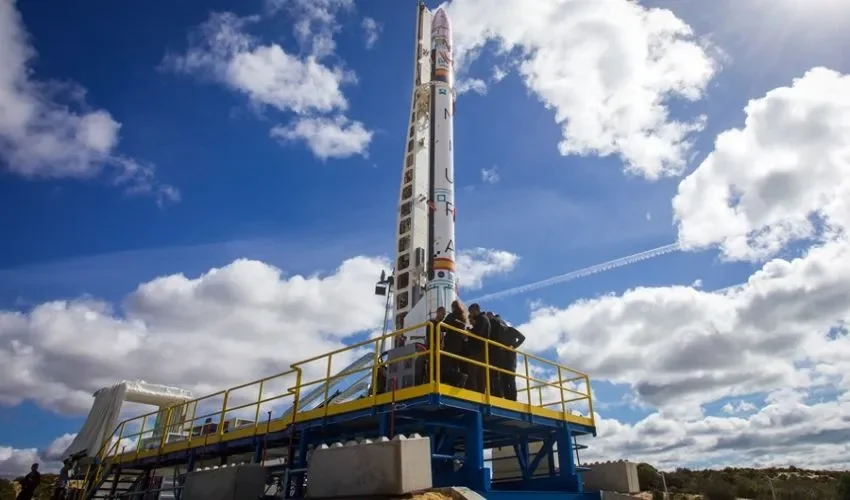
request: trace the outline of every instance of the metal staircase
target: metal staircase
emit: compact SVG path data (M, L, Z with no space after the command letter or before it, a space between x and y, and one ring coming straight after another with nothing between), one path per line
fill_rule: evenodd
M142 470L130 469L122 469L118 467L110 466L103 475L99 485L91 489L86 498L91 500L96 499L107 499L130 498L133 491L138 491L140 485L144 483L148 476Z

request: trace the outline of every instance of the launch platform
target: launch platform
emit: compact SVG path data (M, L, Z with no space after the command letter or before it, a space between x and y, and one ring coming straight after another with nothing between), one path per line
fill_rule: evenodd
M432 487L466 487L488 497L521 498L557 495L562 500L600 499L600 493L584 492L577 437L596 434L589 377L585 374L514 348L521 344L498 337L509 325L492 330L479 307L470 307L470 323L458 298L459 277L456 266L454 128L456 110L452 23L444 7L432 12L418 2L413 55L413 87L397 212L396 251L391 279L382 274L387 315L394 332L293 364L288 371L193 400L177 389L123 383L97 394L91 417L71 451L89 452L83 491L84 498L180 499L188 476L187 498L191 493L195 470L228 467L220 477L231 474L230 465L247 463L246 474L269 474L267 498L298 498L311 495L309 466L314 451L313 471L325 467L314 482L313 495L332 478L321 459L326 448L418 433L416 472L429 471ZM109 436L123 400L156 404L159 411L121 422ZM441 349L444 332L454 330L466 347L479 354L477 360ZM360 451L345 452L353 463L362 463ZM441 322L447 312L446 323L470 327L483 337ZM355 474L341 465L339 475Z
M86 476L85 498L179 498L186 473L199 469L241 463L262 463L274 479L268 484L278 498L300 498L310 486L306 474L311 451L319 445L417 433L430 438L433 487L456 486L471 488L486 497L519 497L557 494L562 499L599 499L599 493L582 493L581 468L577 463L578 436L596 435L589 376L543 358L517 351L517 402L492 395L491 374L504 371L489 364L489 354L483 363L445 352L434 342L436 329L432 323L412 327L426 330L429 341L415 346L408 355L389 358L379 351L383 341L407 333L401 330L297 363L288 371L118 423L113 435L105 440ZM486 369L486 389L483 394L441 383L440 362L448 356ZM491 476L484 450L512 447L515 477ZM457 329L461 334L474 337L471 333Z

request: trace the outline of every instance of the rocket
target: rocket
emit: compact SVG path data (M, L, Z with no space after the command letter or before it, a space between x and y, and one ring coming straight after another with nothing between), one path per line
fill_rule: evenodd
M449 313L451 302L457 298L455 221L456 215L454 181L453 126L454 112L454 72L452 56L452 29L448 15L442 7L433 14L431 26L431 57L432 63L430 128L431 132L429 182L429 241L430 267L426 286L427 316L432 319L438 307L444 307Z

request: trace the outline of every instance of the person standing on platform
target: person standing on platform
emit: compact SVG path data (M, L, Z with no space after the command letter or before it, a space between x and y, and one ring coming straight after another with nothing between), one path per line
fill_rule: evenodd
M467 337L456 330L465 330L467 322L466 312L459 301L452 301L451 306L451 312L444 317L443 324L454 328L442 328L440 333L442 338L442 351L459 356L466 356ZM459 359L443 355L440 362L441 382L460 388L465 388L467 381L468 363Z
M497 369L504 369L505 350L497 344L489 344L488 349L488 354L490 369L490 378L491 396L504 397L502 389L503 385L501 379L504 374ZM490 339L495 342L502 344L502 334L503 326L507 327L502 321L498 320L493 312L486 313L490 327Z
M504 326L501 333L502 337L501 343L513 349L503 349L504 357L504 369L509 371L515 375L517 368L517 353L514 349L518 349L525 340L525 336L515 328L502 321L499 315L496 315L496 320L501 321ZM502 393L505 398L513 401L517 401L516 376L502 373L501 379L502 385Z
M481 311L479 304L475 303L469 306L470 321L472 325L470 329L471 333L481 338L486 339L490 339L490 324L488 318ZM476 364L471 363L468 370L469 378L468 383L471 389L485 394L486 388L486 367ZM482 363L486 363L485 352L486 346L484 341L473 338L468 338L467 345L469 359Z

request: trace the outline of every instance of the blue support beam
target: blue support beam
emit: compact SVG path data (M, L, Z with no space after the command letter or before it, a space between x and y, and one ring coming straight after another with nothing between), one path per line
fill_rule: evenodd
M574 436L596 433L591 427L499 408L438 394L432 394L397 404L393 412L390 404L299 422L289 428L264 435L192 447L162 455L122 463L122 467L138 469L186 464L190 471L199 457L226 462L226 457L238 454L252 454L255 462L262 461L264 445L269 449L289 448L285 468L290 470L283 490L297 497L302 497L309 446L365 438L373 439L388 435L392 426L396 434L418 434L431 437L431 464L435 486L463 486L480 492L487 497L507 499L559 494L559 500L600 498L589 493L582 493L580 470L576 466ZM484 463L484 450L491 447L506 447L515 451L519 474L516 480L491 483L491 469ZM544 446L533 456L529 453L529 443L542 441ZM542 462L549 466L549 475L533 477ZM556 452L560 466L558 471L554 466ZM455 471L457 461L461 466Z

